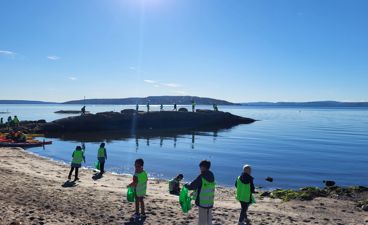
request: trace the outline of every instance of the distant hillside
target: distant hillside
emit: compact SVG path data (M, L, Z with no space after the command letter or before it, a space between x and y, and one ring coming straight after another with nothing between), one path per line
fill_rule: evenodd
M77 100L65 102L62 104L109 104L126 105L141 104L145 104L149 102L154 105L161 104L173 104L175 103L179 105L187 105L191 103L193 99L197 104L204 105L210 105L214 104L223 105L234 105L236 104L227 101L209 98L205 98L193 96L150 96L143 98L132 98L110 99L95 99Z
M23 100L0 100L0 104L55 104L55 102L47 102L39 101Z
M328 101L314 101L312 102L260 102L242 103L242 105L247 106L275 106L294 107L368 107L368 102L348 102Z

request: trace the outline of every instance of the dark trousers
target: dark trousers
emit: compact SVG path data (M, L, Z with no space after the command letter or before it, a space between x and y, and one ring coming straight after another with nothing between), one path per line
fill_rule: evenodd
M241 207L241 211L239 219L239 222L245 222L243 221L248 219L247 216L247 211L250 204L251 203L248 203L240 201Z
M79 168L77 168L71 167L68 178L71 179L72 174L75 168L75 180L78 179L78 172Z
M105 172L104 171L105 161L100 161L100 172L101 174Z

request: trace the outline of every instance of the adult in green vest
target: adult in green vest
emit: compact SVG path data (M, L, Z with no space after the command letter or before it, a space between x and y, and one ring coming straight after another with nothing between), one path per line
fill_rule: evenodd
M106 153L105 143L101 143L99 149L98 148L97 158L100 164L100 175L101 175L105 172L104 170L105 162L107 159L107 151Z
M192 102L192 112L196 112L195 111L196 104L194 100Z
M180 174L178 175L174 178L169 181L169 193L173 195L179 195L180 193L180 182L183 178L183 174Z
M129 187L133 187L135 190L135 195L136 193L135 200L135 214L133 215L133 219L138 219L140 218L145 219L146 217L145 210L144 197L146 196L147 188L148 175L144 169L144 163L143 159L137 159L135 162L135 173L133 177L133 182L127 186ZM141 208L141 214L139 214L139 208Z
M198 225L212 225L212 209L214 204L215 188L215 179L213 173L210 171L211 163L210 161L205 160L200 162L199 166L200 168L200 175L193 181L189 184L184 185L190 190L195 190L197 196L195 202L199 209L199 218Z
M78 175L78 171L81 166L81 162L82 164L83 160L85 164L85 157L83 152L81 146L77 146L75 150L73 151L72 158L71 167L68 178L70 181L73 172L75 169L75 177L74 181L75 181L79 180Z
M241 206L241 211L239 219L239 225L247 224L251 223L247 217L247 211L249 207L249 206L252 202L252 193L255 193L255 189L253 181L254 179L251 175L251 167L248 165L244 165L242 174L238 177L235 183L236 189L236 199L240 202Z

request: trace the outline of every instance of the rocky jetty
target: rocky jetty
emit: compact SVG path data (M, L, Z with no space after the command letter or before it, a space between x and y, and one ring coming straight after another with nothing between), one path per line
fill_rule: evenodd
M226 112L205 110L194 112L179 112L173 111L151 112L136 112L133 110L124 110L120 113L116 112L106 112L94 114L89 114L65 118L46 123L39 127L38 132L46 133L59 132L63 133L68 132L80 132L103 131L124 131L135 132L139 130L152 130L175 129L183 129L204 130L212 128L215 129L226 129L241 124L246 124L253 123L255 120L234 115Z

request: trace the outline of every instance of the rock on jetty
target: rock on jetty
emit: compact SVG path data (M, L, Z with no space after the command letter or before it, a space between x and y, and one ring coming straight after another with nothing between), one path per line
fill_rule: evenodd
M144 130L148 129L152 130L169 129L193 129L198 130L211 128L222 129L230 128L237 125L253 123L255 120L234 115L226 112L206 110L199 110L196 112L179 112L173 111L151 112L137 112L134 110L124 110L120 113L116 112L105 112L94 114L88 114L60 119L52 122L46 123L41 126L39 131L44 133L61 132L80 132L125 130L134 132L140 130Z

